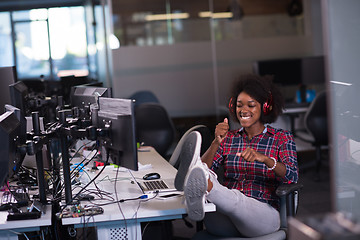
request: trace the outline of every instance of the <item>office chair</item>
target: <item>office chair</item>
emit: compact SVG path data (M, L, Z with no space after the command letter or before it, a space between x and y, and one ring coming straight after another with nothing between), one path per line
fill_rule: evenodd
M250 238L242 237L222 237L214 235L205 230L199 231L193 236L192 240L282 240L286 239L287 235L287 223L288 217L292 217L295 216L298 204L298 192L304 185L297 183L295 184L285 184L281 185L277 188L276 193L280 198L280 229L276 232L261 236L257 237Z
M300 170L304 170L309 168L316 167L316 180L319 180L319 175L322 163L322 147L327 146L328 144L328 132L327 111L327 107L326 92L324 91L318 94L310 105L309 108L304 117L304 121L305 129L295 130L294 136L304 141L312 144L315 148L316 154L316 160L307 164L300 165Z
M157 152L167 160L167 154L170 147L173 143L175 135L175 128L171 119L168 114L166 110L161 104L157 103L145 103L135 106L135 120L137 137L137 141L145 145L154 147Z
M204 125L196 125L186 131L181 138L177 144L169 160L169 163L177 169L178 169L180 164L179 159L180 152L187 137L190 133L194 131L198 131L201 135L202 140L201 147L200 156L202 156L210 146L213 139L213 138L208 127Z
M133 99L135 100L135 106L145 103L160 103L158 99L154 93L150 91L146 90L142 90L144 91L138 91L133 94L128 98Z

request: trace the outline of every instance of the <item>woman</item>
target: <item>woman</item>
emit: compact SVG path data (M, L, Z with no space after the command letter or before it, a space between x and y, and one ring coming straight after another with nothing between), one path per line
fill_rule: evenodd
M198 164L189 171L184 187L186 201L189 217L196 221L204 218L203 204L205 198L216 205L216 213L207 214L204 220L207 231L216 235L225 236L236 236L255 237L277 231L280 227L279 200L275 193L276 188L283 183L295 183L298 179L298 174L296 148L292 134L288 131L274 128L266 124L274 122L282 112L283 102L281 94L269 77L262 77L255 75L242 76L235 86L229 105L231 116L242 125L240 129L229 131L229 125L227 119L217 125L215 132L215 138L208 150L201 158L203 164ZM224 168L223 185L218 182L216 174L211 170L216 170L221 164Z

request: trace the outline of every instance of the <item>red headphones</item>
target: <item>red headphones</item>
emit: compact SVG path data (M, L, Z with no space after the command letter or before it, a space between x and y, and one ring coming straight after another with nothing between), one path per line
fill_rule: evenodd
M234 113L234 104L233 99L235 98L231 97L229 101L229 104L228 105L230 113Z
M267 115L272 111L273 107L273 98L271 92L269 92L269 96L265 103L263 105L263 111L264 115Z

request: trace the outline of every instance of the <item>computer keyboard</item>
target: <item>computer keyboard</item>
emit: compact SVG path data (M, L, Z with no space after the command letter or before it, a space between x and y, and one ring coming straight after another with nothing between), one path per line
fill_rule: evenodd
M160 180L153 180L151 181L144 181L143 183L148 190L167 189L168 189L168 187L165 183L164 181Z

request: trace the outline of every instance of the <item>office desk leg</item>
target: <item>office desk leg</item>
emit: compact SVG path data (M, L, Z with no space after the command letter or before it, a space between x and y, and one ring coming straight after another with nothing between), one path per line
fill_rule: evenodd
M97 231L98 239L109 239L124 240L133 239L140 240L142 239L141 232L141 227L140 223L127 223L126 227L125 224L121 223L117 224L115 224L100 226L97 227Z

